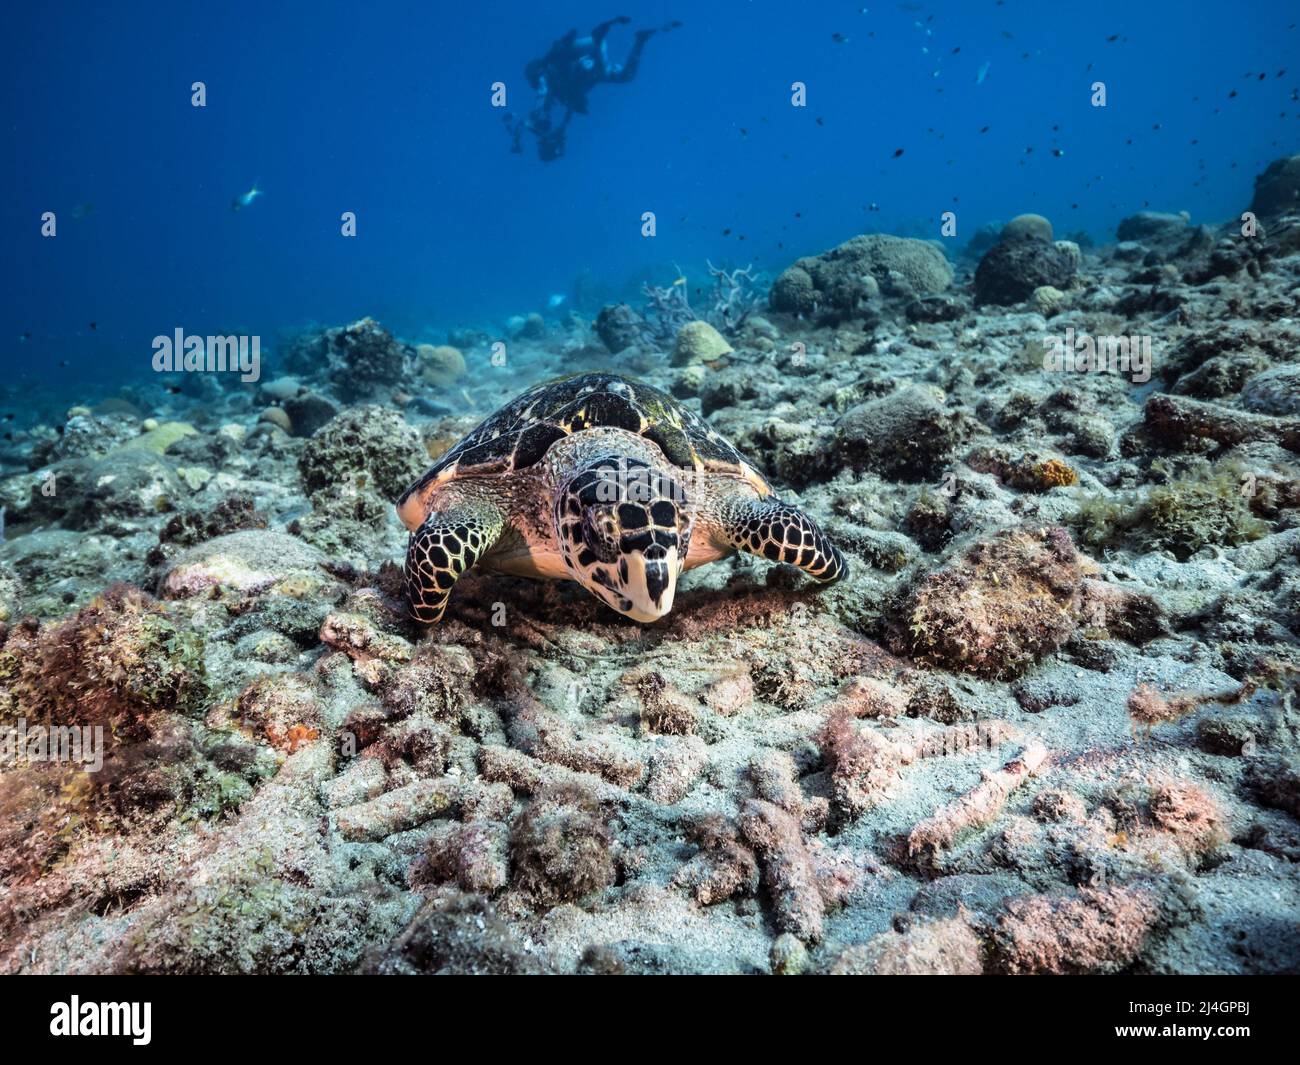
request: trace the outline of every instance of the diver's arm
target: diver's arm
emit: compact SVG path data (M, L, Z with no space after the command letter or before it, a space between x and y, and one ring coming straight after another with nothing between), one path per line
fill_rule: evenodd
M591 32L590 36L595 42L599 44L615 25L625 25L630 23L631 19L627 16L620 16L602 23L595 27Z

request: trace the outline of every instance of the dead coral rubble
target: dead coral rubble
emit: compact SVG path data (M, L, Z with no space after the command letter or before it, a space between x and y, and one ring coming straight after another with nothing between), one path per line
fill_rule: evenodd
M1126 885L1102 888L1081 888L1073 895L1032 895L1013 901L994 932L994 949L997 967L1008 974L1095 974L1120 972L1135 960L1160 918L1160 907L1152 889L1139 885Z
M954 802L943 807L930 818L915 827L908 836L908 851L914 858L930 857L951 845L963 831L986 825L1000 812L1010 794L1040 769L1047 756L1046 748L1039 742L1030 744L1016 757L996 772L987 775L981 783Z

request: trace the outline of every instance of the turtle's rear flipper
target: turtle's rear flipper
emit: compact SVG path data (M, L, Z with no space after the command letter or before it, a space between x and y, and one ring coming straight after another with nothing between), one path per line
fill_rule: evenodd
M434 624L441 619L456 580L492 547L504 528L504 518L497 508L477 500L465 500L435 509L410 536L404 569L406 590L411 617L423 624Z
M729 544L738 550L798 567L819 583L833 583L848 575L848 564L840 552L825 535L815 521L797 507L770 496L736 501L723 508L720 525Z

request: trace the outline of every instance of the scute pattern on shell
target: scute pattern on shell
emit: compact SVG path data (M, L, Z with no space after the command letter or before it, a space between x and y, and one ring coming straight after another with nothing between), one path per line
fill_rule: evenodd
M550 445L563 436L596 427L614 427L637 433L658 446L670 463L685 470L729 472L762 480L737 450L702 419L662 390L608 373L582 373L533 386L485 420L443 456L402 497L398 505L435 482L443 483L460 476L497 476L533 466L542 459Z

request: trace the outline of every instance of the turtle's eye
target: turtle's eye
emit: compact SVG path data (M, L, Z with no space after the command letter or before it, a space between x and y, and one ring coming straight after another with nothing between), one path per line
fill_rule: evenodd
M619 525L612 509L607 507L587 507L584 512L582 524L582 535L585 544L600 561L607 563L615 562L619 556Z

